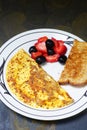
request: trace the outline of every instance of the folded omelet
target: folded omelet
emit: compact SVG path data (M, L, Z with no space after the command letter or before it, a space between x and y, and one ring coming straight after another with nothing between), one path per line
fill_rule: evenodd
M72 103L73 101L73 100L65 90L61 87L60 87L59 83L54 80L45 70L32 59L27 52L22 49L21 49L12 57L8 63L6 70L6 77L8 85L11 91L16 97L18 99L22 102L29 106L33 107L34 108L38 108L53 109L63 107Z

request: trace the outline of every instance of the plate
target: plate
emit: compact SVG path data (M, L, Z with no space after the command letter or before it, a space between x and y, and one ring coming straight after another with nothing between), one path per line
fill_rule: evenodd
M67 57L69 53L71 48L73 45L73 40L76 39L80 41L84 41L82 39L75 35L61 30L51 29L47 28L45 29L41 28L43 29L37 29L24 32L17 35L10 39L6 42L3 45L0 49L0 62L1 60L0 67L0 98L3 103L11 109L16 112L24 116L35 119L42 120L58 120L70 117L75 115L81 112L87 108L87 86L80 88L76 88L69 85L63 86L62 86L70 95L74 100L74 103L70 105L63 108L51 110L38 109L32 108L20 102L13 97L9 92L6 87L4 79L4 66L9 57L11 57L17 51L21 48L22 48L28 52L29 51L29 47L33 45L37 40L39 38L43 36L48 36L46 37L51 38L53 37L59 40L63 40L66 41L65 43L68 49L67 54L66 53ZM45 71L46 71L56 80L58 80L64 66L59 64L58 62L54 63L47 63L47 64L42 66Z

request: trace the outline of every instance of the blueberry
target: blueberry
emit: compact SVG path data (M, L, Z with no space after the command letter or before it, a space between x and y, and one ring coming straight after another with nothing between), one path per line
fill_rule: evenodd
M29 49L29 53L36 52L37 52L37 50L35 46L31 46Z
M67 56L63 55L60 56L58 61L62 64L65 64L67 59Z
M45 57L41 55L40 57L39 55L36 59L36 62L39 64L41 64L46 62L46 58Z
M54 42L50 39L47 39L46 42L46 47L48 48L52 48L54 46Z
M47 51L48 55L52 55L55 54L54 50L52 49L47 49Z

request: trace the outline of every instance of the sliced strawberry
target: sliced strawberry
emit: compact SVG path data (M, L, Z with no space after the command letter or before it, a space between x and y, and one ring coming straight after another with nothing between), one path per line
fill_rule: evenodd
M55 53L62 55L64 55L66 53L67 49L68 48L64 45L60 45L59 47L55 47L54 49Z
M54 38L52 37L51 41L52 40L54 43L56 48L57 47L59 46L59 42Z
M64 41L62 40L56 40L56 39L52 37L52 41L54 42L56 47L60 46L58 45L63 45L64 43Z
M59 43L59 45L63 45L64 43L64 41L62 40L57 40L57 43Z
M44 56L45 56L47 62L52 62L50 63L54 62L57 62L60 56L59 54L49 55L45 54Z
M38 40L38 42L44 42L49 38L46 36L42 36L44 37L40 37Z
M47 49L45 43L46 42L37 42L35 45L36 49L41 52L43 53L47 53Z
M32 52L31 55L32 58L35 59L39 56L43 55L42 54L42 53L38 51L36 52Z

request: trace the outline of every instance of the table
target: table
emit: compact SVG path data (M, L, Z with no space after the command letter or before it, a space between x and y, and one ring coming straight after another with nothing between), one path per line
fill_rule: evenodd
M4 44L5 40L6 41L15 35L28 30L40 28L51 28L64 30L74 34L87 41L87 2L84 1L86 0L81 1L77 0L75 3L73 0L66 0L68 1L62 0L53 0L55 1L47 0L36 0L38 1L30 0L10 0L6 1L4 0L0 0L0 46ZM87 128L87 109L79 114L73 117L61 120L51 121L41 121L28 118L22 116L9 109L1 100L0 103L0 130L49 130L86 130Z

